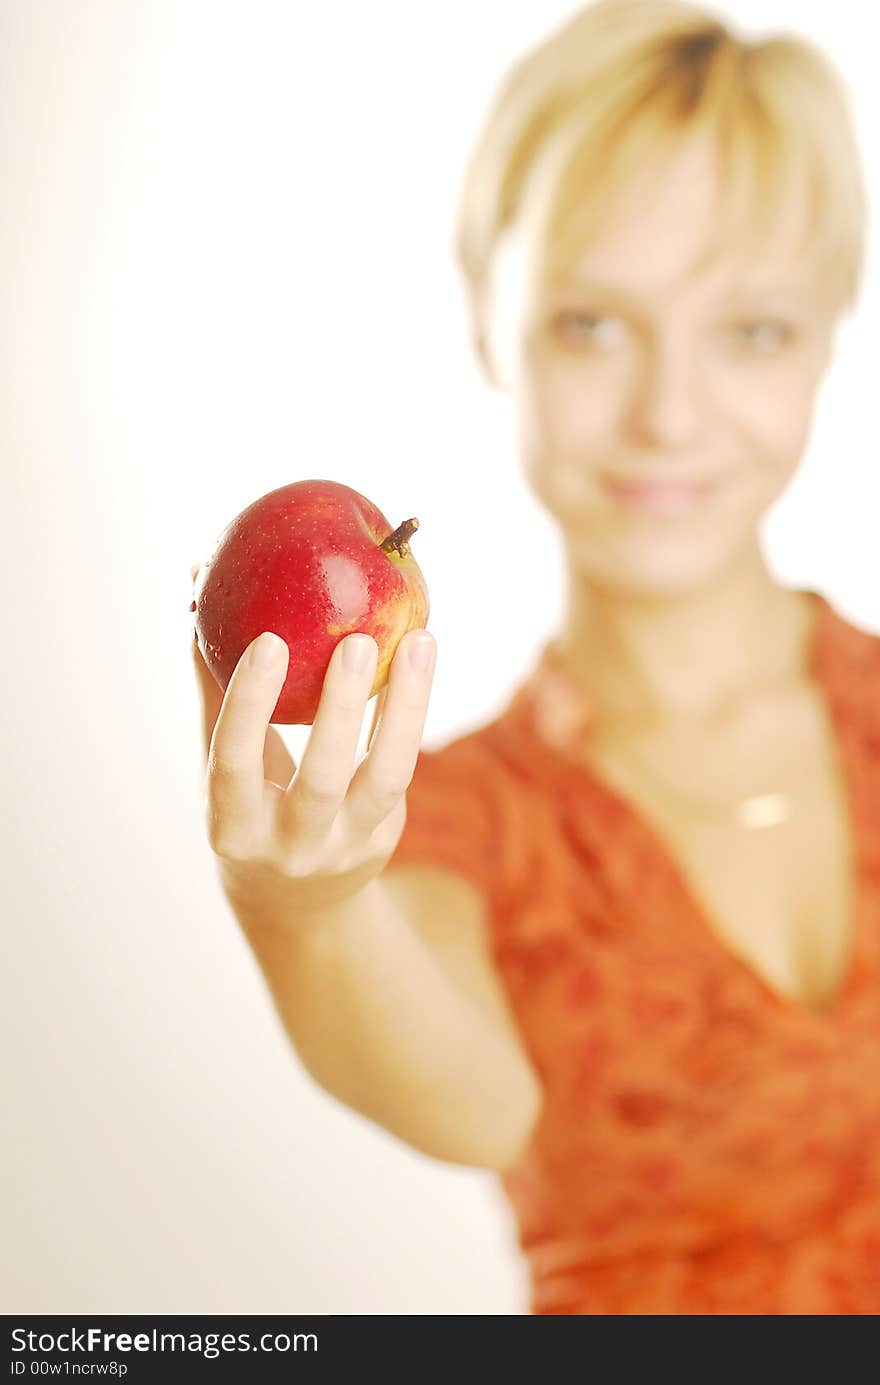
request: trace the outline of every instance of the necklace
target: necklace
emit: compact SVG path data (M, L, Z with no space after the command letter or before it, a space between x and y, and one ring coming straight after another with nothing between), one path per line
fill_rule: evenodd
M635 755L627 748L620 760L631 765L661 794L664 801L674 800L694 819L726 823L748 831L767 829L781 825L792 818L802 785L811 775L809 769L799 776L794 789L773 788L738 798L732 803L689 793L659 774L648 762ZM544 649L545 673L539 712L545 735L551 740L570 746L588 735L591 718L576 690L555 642L550 642ZM787 672L771 682L786 683L792 676Z
M794 797L790 792L774 789L750 795L731 803L689 793L667 780L643 760L627 752L627 762L635 766L667 800L674 799L694 818L726 822L751 831L771 828L790 820L794 811Z

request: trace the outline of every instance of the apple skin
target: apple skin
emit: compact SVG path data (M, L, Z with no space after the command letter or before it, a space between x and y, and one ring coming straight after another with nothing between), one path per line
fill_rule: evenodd
M379 656L370 698L385 685L397 645L407 631L426 626L429 610L428 588L407 542L418 521L410 520L395 530L376 506L354 489L330 480L308 479L274 489L248 506L223 530L210 557L199 568L192 591L198 649L224 691L245 648L265 629L278 634L289 647L288 672L270 721L279 724L313 724L333 649L348 633L368 633L377 643Z

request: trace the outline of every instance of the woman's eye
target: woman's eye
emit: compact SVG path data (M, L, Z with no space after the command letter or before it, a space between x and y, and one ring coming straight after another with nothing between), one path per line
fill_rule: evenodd
M563 331L597 344L611 344L619 338L623 325L619 319L609 316L585 312L564 312L558 316L557 323Z
M762 351L777 349L791 339L793 332L788 324L770 320L763 320L737 324L734 330L738 338L746 344Z

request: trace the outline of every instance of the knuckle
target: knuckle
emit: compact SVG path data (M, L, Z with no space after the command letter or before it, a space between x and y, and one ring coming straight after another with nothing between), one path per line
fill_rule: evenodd
M333 692L322 704L323 709L332 717L349 719L363 714L365 699L353 692L346 692L346 684L340 680L340 686L334 688Z
M405 794L411 780L400 773L386 778L373 787L373 794L379 801L391 805L395 803Z
M241 832L233 830L210 801L205 807L205 824L208 843L214 855L230 862L242 862L252 860L254 855L252 847L242 836Z
M277 868L282 877L290 884L304 885L320 876L326 867L322 854L316 850L309 852L300 850L295 852L279 853L277 857Z
M366 814L368 822L381 822L387 820L395 811L405 793L405 788L397 788L391 780L380 782L371 782L366 785L366 793L361 812Z
M311 805L322 808L329 808L338 804L343 796L337 785L329 779L323 779L312 774L300 778L297 782L297 792L301 798Z
M223 755L213 751L209 756L207 764L207 772L209 777L214 780L228 780L236 774L237 766L227 755Z
M385 792L397 798L404 794L412 781L415 765L408 757L399 755L386 763L376 767L376 781Z
M212 852L217 856L230 861L239 861L244 859L244 854L241 849L224 826L213 819L209 819L207 826L207 837Z
M228 863L238 865L255 865L260 864L260 859L253 847L240 840L234 840L227 834L218 834L211 843L211 847L213 854Z
M403 824L399 814L395 809L381 820L371 834L371 843L375 855L383 859L388 859L393 853L400 839Z

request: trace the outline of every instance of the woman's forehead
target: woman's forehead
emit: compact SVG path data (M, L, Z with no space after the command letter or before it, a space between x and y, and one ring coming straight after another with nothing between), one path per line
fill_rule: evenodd
M777 204L771 209L746 198L729 197L730 186L720 180L716 156L703 145L696 144L629 178L607 207L598 210L586 200L582 209L576 204L560 226L546 228L548 240L532 258L532 267L544 284L609 284L636 294L724 289L733 285L758 290L775 285L797 291L814 287L822 261L812 238L808 190L798 181L779 191Z
M639 257L602 254L590 249L548 269L543 281L548 291L594 294L625 300L643 301L655 296L662 299L674 295L711 296L733 292L758 295L770 293L793 297L814 292L821 275L821 263L813 248L794 247L786 253L757 241L749 247L742 243L719 247L697 245L691 254L683 254L681 247L670 240L666 245L654 241Z

